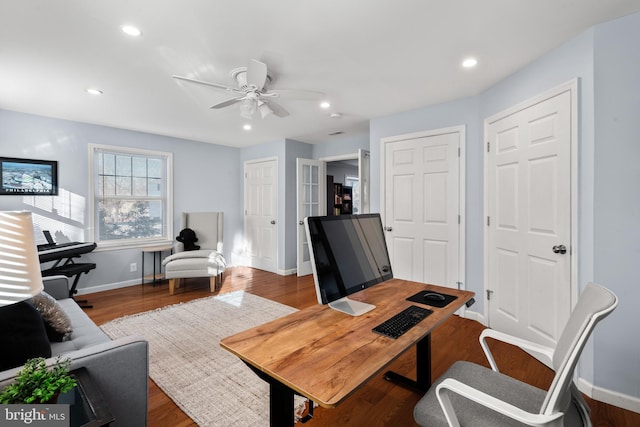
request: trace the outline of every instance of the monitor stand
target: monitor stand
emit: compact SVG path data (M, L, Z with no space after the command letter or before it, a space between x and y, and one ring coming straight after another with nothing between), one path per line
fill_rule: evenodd
M343 298L333 301L328 304L330 308L348 314L352 316L359 316L372 310L377 306L359 301L351 300L344 296Z

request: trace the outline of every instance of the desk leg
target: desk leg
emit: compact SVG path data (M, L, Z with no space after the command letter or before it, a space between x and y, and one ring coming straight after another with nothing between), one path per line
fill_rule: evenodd
M290 426L294 427L294 392L288 387L273 378L270 382L270 427Z
M294 414L294 391L285 385L249 364L244 362L255 374L270 385L270 427L293 427L295 423Z
M413 380L404 376L391 371L389 371L384 374L384 378L389 381L396 383L401 386L424 393L430 388L431 384L431 335L429 334L416 344L416 380Z

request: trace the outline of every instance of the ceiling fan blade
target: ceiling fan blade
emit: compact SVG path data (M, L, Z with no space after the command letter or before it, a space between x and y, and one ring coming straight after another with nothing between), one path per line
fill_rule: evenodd
M279 117L285 117L289 115L289 112L283 107L279 104L271 100L265 101L266 105L267 104L274 114Z
M238 89L223 85L204 81L190 78L176 75L172 75L173 78L179 80L197 84L204 85L227 91L241 93L245 93Z
M274 89L274 92L270 91L262 94L264 96L273 93L277 93L278 96L285 97L289 99L308 100L318 100L327 95L324 92L308 90L288 89Z
M249 63L246 76L248 84L255 86L258 90L262 90L266 82L267 78L267 66L263 63L254 59L252 59Z
M240 97L232 98L222 101L211 106L210 109L218 109L226 107L232 105L245 99L244 95L243 97Z

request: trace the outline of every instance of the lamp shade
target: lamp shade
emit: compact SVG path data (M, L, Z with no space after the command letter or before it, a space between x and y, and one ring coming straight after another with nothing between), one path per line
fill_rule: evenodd
M6 212L0 212L0 307L8 305L31 298L43 290L43 285L33 228L32 213L27 211L15 212Z

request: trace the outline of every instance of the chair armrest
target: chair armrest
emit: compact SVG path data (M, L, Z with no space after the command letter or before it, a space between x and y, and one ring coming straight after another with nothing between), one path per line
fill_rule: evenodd
M481 334L479 340L482 348L488 360L491 367L494 371L499 372L498 368L487 343L485 338L491 338L510 344L517 346L524 350L530 351L535 353L533 356L548 367L551 367L553 358L554 349L546 346L523 339L498 331L491 329L485 329Z
M43 283L45 292L50 295L57 300L62 299L69 298L69 288L70 290L69 279L65 276L57 275L55 276L49 276L43 277Z
M444 412L449 426L456 427L460 427L460 425L451 402L449 394L454 393L466 398L496 412L504 415L521 423L532 426L561 426L564 414L560 412L551 415L533 414L525 411L519 408L451 378L447 378L438 385L436 389L436 396Z

